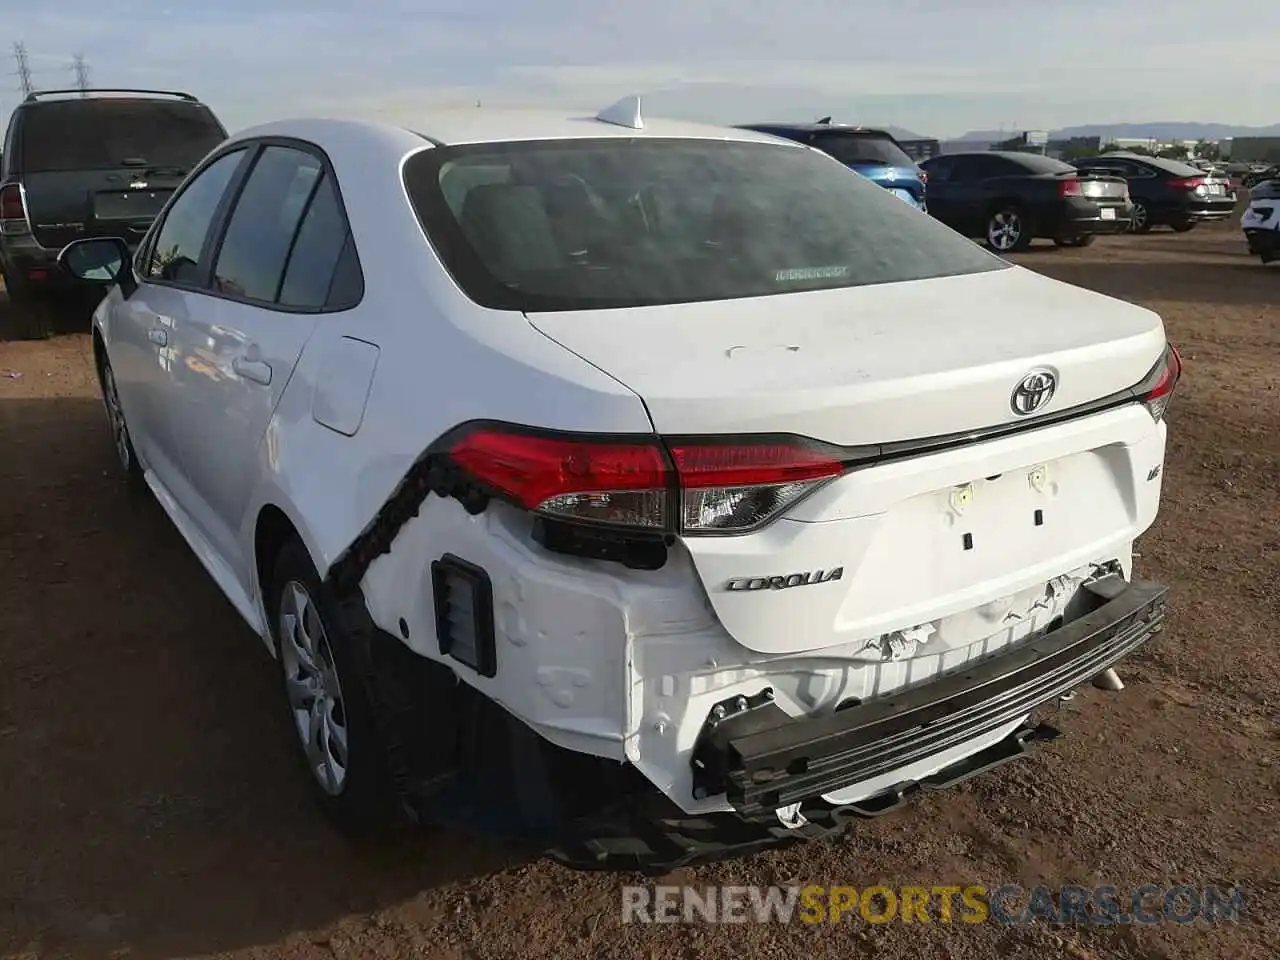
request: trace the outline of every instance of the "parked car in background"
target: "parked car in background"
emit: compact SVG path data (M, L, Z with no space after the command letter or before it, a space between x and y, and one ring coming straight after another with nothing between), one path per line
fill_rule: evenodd
M809 149L758 133L646 118L632 97L589 119L554 111L440 110L409 129L371 122L296 119L240 131L210 154L175 194L134 257L121 240L81 239L62 251L65 269L110 288L93 317L93 352L122 475L155 495L226 596L276 659L278 708L294 729L298 766L332 823L354 834L378 829L407 806L423 824L470 827L540 842L571 866L657 869L819 835L1024 756L1031 742L1058 734L1033 716L1145 644L1164 625L1166 587L1133 577L1133 543L1158 516L1170 402L1182 367L1158 313L1011 265Z
M1265 265L1280 258L1280 179L1271 179L1255 183L1249 192L1249 204L1241 217L1241 227L1251 253L1258 256Z
M141 90L108 91L50 90L32 93L14 109L5 135L0 182L0 263L9 297L28 336L38 336L47 331L50 301L74 282L56 266L58 251L70 241L95 236L121 236L135 247L173 190L199 159L226 136L225 128L207 105L188 93Z
M1280 166L1274 165L1257 165L1244 173L1240 179L1241 186L1246 189L1250 189L1257 184L1280 177Z
M1122 152L1115 152L1076 161L1075 165L1082 173L1103 174L1121 177L1127 181L1133 204L1132 232L1144 233L1159 225L1166 225L1179 232L1190 231L1197 223L1225 220L1232 214L1236 201L1235 191L1225 173L1212 175L1181 161Z
M928 177L930 196L929 213L966 236L984 238L991 248L1002 253L1023 250L1036 238L1049 238L1060 246L1086 246L1098 234L1123 232L1128 228L1131 210L1124 180L1109 176L1083 176L1070 164L1038 154L997 151L981 151L939 155L920 164Z
M885 130L832 123L829 117L816 123L767 123L740 125L736 128L765 133L808 145L824 152L887 189L912 205L923 210L927 209L926 177L921 169L902 148L894 137Z

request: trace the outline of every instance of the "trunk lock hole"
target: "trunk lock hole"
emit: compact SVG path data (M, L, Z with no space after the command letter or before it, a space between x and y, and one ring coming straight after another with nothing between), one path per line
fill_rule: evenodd
M963 550L968 551L973 549L973 535L970 533L964 533L962 536L962 540Z
M1044 521L1043 509L1037 508L1034 512L1034 526L1042 526Z

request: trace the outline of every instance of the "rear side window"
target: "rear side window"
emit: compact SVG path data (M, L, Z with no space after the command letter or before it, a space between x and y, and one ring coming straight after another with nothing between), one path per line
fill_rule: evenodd
M269 302L276 299L291 246L303 214L323 174L322 162L310 153L285 147L269 146L261 154L251 170L228 223L214 271L214 289L232 296Z
M325 174L318 185L299 229L289 258L278 301L282 305L305 308L315 308L341 304L345 296L340 296L336 304L330 304L330 292L337 266L347 244L348 230L343 213L329 177Z
M915 162L889 137L861 134L819 133L812 138L812 145L845 164L882 164L890 166L914 166Z
M810 151L780 144L654 138L514 142L436 148L413 155L403 167L407 192L432 244L457 282L474 301L493 308L536 311L603 308L728 299L913 280L1002 269L1008 265L875 184Z
M187 172L227 136L208 106L184 101L145 100L119 100L89 98L37 103L21 108L21 162L24 173L90 170L110 170L125 167L175 167Z

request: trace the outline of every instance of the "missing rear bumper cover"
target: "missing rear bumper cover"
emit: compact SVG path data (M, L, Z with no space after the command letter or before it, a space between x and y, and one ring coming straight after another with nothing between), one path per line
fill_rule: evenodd
M722 718L710 717L694 751L694 787L698 796L724 794L740 816L754 817L882 775L950 749L1030 713L1035 708L1081 686L1138 648L1163 626L1167 587L1151 582L1128 583L1114 575L1084 585L1085 611L1054 631L1035 636L989 659L971 662L921 685L819 718L791 718L770 700L761 700Z

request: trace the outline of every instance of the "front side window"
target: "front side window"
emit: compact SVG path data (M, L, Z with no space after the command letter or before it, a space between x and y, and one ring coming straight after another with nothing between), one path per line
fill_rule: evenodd
M244 148L223 155L196 175L171 203L142 267L143 276L166 281L191 284L199 282L203 272L201 259L211 227L227 187L244 157Z
M914 280L1003 269L1008 265L881 188L823 156L788 145L708 140L654 138L514 142L433 148L411 156L403 168L407 192L427 235L452 276L474 301L493 308L535 311L587 309L731 299Z

